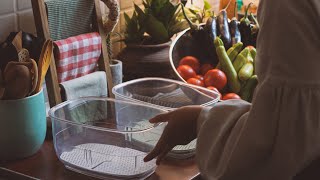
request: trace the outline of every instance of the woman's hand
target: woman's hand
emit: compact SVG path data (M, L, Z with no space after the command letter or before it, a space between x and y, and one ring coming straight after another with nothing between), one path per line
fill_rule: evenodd
M170 112L156 116L148 121L152 122L150 123L168 122L168 123L163 132L158 142L155 147L144 159L145 162L149 161L156 157L157 157L156 165L159 165L161 161L166 155L170 151L177 145L185 145L189 143L197 137L197 120L202 108L201 106L186 106Z

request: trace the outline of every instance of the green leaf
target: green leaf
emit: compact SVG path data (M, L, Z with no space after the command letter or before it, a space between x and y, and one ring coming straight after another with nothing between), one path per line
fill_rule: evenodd
M126 22L126 32L129 34L134 33L136 29L136 25L133 19L130 19L127 14L123 15L125 16Z
M176 8L173 4L168 1L161 9L159 13L158 19L163 23L166 28L167 28L169 23L174 16L176 9Z
M185 10L189 10L191 13L196 14L200 13L202 11L198 8L192 7L188 8L185 8Z
M126 24L128 24L131 20L127 13L125 12L124 11L124 16Z
M139 23L140 26L144 24L145 22L146 16L142 9L137 5L135 3L134 6L135 10L137 13L138 18L137 16Z
M137 12L138 18L137 16L138 20L138 28L137 33L136 31L138 37L143 37L146 27L145 29L146 23L147 13L144 13L140 7L135 4L134 5L135 11Z
M155 42L159 43L163 43L169 40L170 38L168 34L167 30L164 25L151 14L149 14L147 19L146 26L146 31L152 38Z
M169 33L169 35L170 37L186 29L187 28L189 28L189 25L187 21L185 20L180 20L182 21L177 21L174 25L170 26L168 31Z
M138 23L138 17L136 12L134 12L131 18L125 13L124 12L124 17L126 21L125 39L126 44L127 43L138 42L143 38L143 33L142 35L141 30Z
M208 11L210 10L206 11L205 12L205 17L213 17L214 16L214 12L212 11Z
M181 8L181 6L175 6L176 9L173 17L171 17L175 20L178 19L178 18L182 11Z
M164 7L167 2L169 2L169 0L152 0L151 5L152 14L156 17L160 17L160 13L162 8Z
M206 0L204 0L204 10L210 10L211 8L211 7L210 3Z

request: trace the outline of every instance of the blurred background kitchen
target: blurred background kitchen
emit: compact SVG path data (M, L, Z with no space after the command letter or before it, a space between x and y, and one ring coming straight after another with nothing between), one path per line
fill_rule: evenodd
M31 6L31 0L1 0L0 13L0 42L4 41L7 36L11 33L9 32L22 30L23 31L33 33L35 34L36 30L35 29L32 11ZM133 11L133 2L139 5L142 5L142 0L118 0L121 8L121 14L120 21L118 25L115 30L117 32L123 32L125 27L123 13L126 12L130 15ZM208 0L212 6L213 10L216 12L218 12L220 4L220 0ZM236 0L239 2L245 4L249 4L249 2L254 2L252 3L258 4L259 0ZM193 3L201 5L204 2L201 0L193 0ZM101 7L102 11L106 13L108 11L106 7L101 3ZM121 48L120 44L114 47L117 52L119 52ZM177 2L179 0L172 0L173 2ZM222 2L227 1L225 0L221 0Z
M36 31L31 4L31 0L1 0L0 11L0 42L3 42L8 36L10 32L24 31L36 35ZM133 2L141 7L142 7L142 0L119 0L121 10L119 22L115 28L115 32L123 33L125 30L125 22L124 15L125 11L130 17L134 11ZM227 9L232 12L234 8L234 2L237 1L238 5L238 13L241 14L246 5L247 5L251 2L255 3L252 7L254 13L259 2L259 0L231 0L230 8ZM211 5L213 11L217 12L227 4L228 4L229 0L207 0ZM114 43L113 48L114 56L122 50L125 46L125 43ZM188 0L187 4L193 3L192 4L200 7L204 4L203 0ZM101 1L101 7L102 13L108 13L108 9ZM172 0L172 3L178 3L180 0ZM118 40L116 39L121 37L115 35L113 40Z

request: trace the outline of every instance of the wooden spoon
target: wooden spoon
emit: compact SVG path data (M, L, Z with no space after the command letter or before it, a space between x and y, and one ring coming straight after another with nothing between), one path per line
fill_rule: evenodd
M36 87L38 80L38 69L37 64L34 59L29 59L29 61L25 62L20 62L12 61L8 63L5 69L4 73L3 84L3 88L12 91L12 89L16 87L17 91L21 90L21 94L25 94L22 92L28 91L27 95L31 95L34 91ZM17 81L16 85L17 84L19 84L23 87L28 87L30 88L25 90L20 87L18 87L12 82L10 81ZM19 67L14 67L17 66L26 66L29 71L29 73L27 73L23 72L25 68ZM24 74L28 77L18 77L18 75L21 76ZM28 80L26 81L20 81L16 79L18 79L23 80L24 78ZM31 85L24 85L25 83L29 83ZM13 87L11 88L5 86L9 86L10 85ZM16 97L15 95L11 96L12 97ZM18 94L15 91L14 94ZM22 97L18 96L16 96L20 98ZM7 92L4 94L8 94ZM1 83L1 79L0 82ZM1 84L0 85L1 88Z
M48 70L49 66L51 62L51 58L53 51L53 41L49 39L47 40L46 40L42 48L41 55L40 53L40 58L38 64L38 80L34 93L37 93L41 91L42 85L43 82L46 74Z
M35 90L38 82L38 75L39 73L37 64L35 60L31 59L30 60L31 64L32 62L32 66L33 67L29 68L32 75L32 87L30 92L30 96Z
M18 99L26 97L30 91L32 83L32 80L31 73L28 67L23 63L21 63L12 61L7 64L4 73L5 89L3 97L5 99L9 99L13 100L14 99Z
M12 43L15 47L18 53L22 48L22 31L19 31L16 35L12 41Z

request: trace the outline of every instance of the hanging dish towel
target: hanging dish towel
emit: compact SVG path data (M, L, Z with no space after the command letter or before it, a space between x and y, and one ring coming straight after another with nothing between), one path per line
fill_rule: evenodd
M67 81L60 83L61 93L62 98L64 101L78 98L92 96L104 97L108 96L106 75L104 71L97 71L87 75Z
M59 83L66 81L86 75L96 71L97 67L98 60L100 56L101 52L101 38L99 34L95 32L93 33L89 33L76 36L70 37L66 39L55 41L55 56L58 79Z

